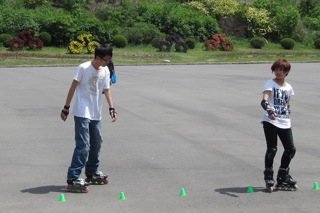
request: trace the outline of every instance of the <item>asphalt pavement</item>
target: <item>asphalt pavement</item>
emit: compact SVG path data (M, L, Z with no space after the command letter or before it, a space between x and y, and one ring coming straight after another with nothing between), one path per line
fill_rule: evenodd
M320 103L319 86L320 72L319 63L293 63L287 80L293 87L295 94L291 100L291 115L294 140L298 152L290 165L292 177L298 181L299 190L294 192L281 191L270 193L265 192L263 179L265 144L262 126L260 122L263 111L260 105L262 88L266 80L273 78L270 68L272 63L258 64L175 65L116 66L118 82L111 87L118 118L117 122L112 123L108 113L106 100L103 101L104 111L102 122L104 140L100 158L101 162L100 170L109 175L109 184L102 186L91 186L88 194L67 193L62 190L66 184L66 175L74 147L74 124L72 116L65 123L59 118L76 67L24 67L0 68L0 108L2 121L0 123L0 181L1 185L0 202L0 212L65 212L160 213L193 212L254 213L258 212L273 213L317 213L320 208L320 191L313 188L315 182L320 182L320 155L319 134L320 118L319 107ZM283 149L280 142L273 168L278 169ZM60 194L64 194L65 202L59 202ZM125 195L125 200L118 199L122 191ZM253 193L248 193L248 186L253 186ZM181 188L185 190L186 196L180 196Z

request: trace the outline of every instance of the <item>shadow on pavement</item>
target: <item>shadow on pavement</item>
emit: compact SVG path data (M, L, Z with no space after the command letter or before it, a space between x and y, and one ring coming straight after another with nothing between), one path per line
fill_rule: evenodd
M248 191L248 187L232 187L228 188L223 188L215 189L215 191L221 193L219 194L227 195L231 197L238 197L240 196L236 194L245 193L249 193ZM261 187L253 187L253 192L249 192L251 193L262 192L267 192L265 188Z
M32 188L21 190L22 193L40 194L46 194L52 192L64 192L65 190L64 191L65 186L57 186L53 185L49 185L47 186L43 186Z

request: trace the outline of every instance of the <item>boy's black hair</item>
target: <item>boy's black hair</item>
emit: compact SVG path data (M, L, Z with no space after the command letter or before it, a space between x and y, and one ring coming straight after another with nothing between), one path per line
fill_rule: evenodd
M113 49L110 45L102 44L98 46L95 49L95 54L94 58L100 57L101 58L105 57L106 56L110 56L112 59L113 53Z

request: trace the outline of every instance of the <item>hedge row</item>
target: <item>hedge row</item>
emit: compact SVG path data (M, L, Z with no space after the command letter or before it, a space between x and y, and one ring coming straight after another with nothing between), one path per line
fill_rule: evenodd
M320 7L315 0L254 0L249 3L239 3L245 1L229 0L200 0L192 1L180 0L174 1L170 0L144 1L123 1L79 0L66 1L62 0L0 0L0 34L9 34L13 36L23 30L34 30L37 37L42 31L51 34L53 46L65 46L80 34L87 33L94 35L93 39L103 43L111 43L115 35L124 35L130 44L149 44L155 38L165 39L167 35L176 34L185 39L192 37L203 43L213 35L219 33L225 33L229 36L242 37L242 38L263 37L269 40L280 42L283 38L290 37L297 41L309 45L316 39L320 37Z
M157 4L155 3L138 3L132 4L130 9L122 7L117 9L111 8L104 8L99 10L94 13L81 8L76 8L70 11L48 5L40 6L34 9L19 8L15 8L10 5L0 5L0 34L9 34L14 35L23 30L34 30L37 37L40 32L46 32L50 34L52 38L52 45L57 46L66 46L76 36L79 31L83 31L90 33L94 36L93 40L97 40L101 43L110 43L115 35L120 34L126 35L130 43L137 44L146 43L150 43L154 37L165 37L165 35L174 33L184 37L195 37L204 40L209 36L220 31L216 20L197 11L188 6L176 3Z

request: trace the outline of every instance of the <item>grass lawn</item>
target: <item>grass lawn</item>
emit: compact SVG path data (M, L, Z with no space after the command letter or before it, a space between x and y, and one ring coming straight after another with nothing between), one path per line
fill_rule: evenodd
M198 43L194 49L190 49L185 53L176 52L173 45L170 52L161 52L157 49L150 46L129 46L125 48L114 48L114 60L116 65L130 65L153 64L185 64L202 63L206 64L215 63L240 63L263 62L272 62L279 58L285 58L291 62L296 61L315 61L320 62L320 50L311 46L307 47L297 42L293 50L285 50L278 44L268 43L261 49L254 49L249 46L248 42L240 41L234 41L234 49L231 51L224 51L220 50L210 51L205 50L203 43ZM26 65L33 66L52 66L73 65L77 65L87 60L91 60L93 58L93 54L82 53L83 54L72 54L68 53L67 47L60 48L54 47L45 47L41 50L35 51L25 50L13 52L4 47L0 46L0 66L22 66Z

